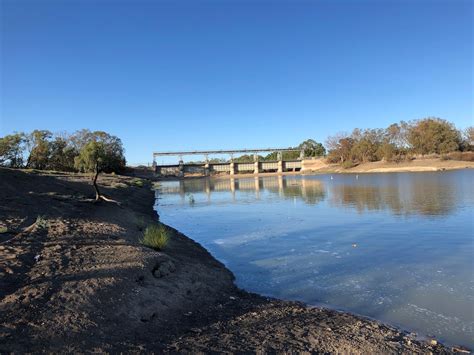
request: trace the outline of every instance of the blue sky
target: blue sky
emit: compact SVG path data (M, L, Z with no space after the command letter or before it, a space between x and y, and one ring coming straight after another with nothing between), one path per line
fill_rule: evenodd
M30 131L37 128L59 131L87 128L107 131L122 138L129 163L151 162L151 151L158 150L275 147L295 145L308 137L324 142L328 135L355 128L385 127L394 122L433 116L445 118L462 128L473 124L473 3L467 0L331 1L179 1L45 0L39 1L1 0L1 85L0 136L16 131Z

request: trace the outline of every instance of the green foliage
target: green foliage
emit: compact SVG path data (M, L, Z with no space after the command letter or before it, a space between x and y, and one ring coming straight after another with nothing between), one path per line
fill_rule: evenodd
M245 154L243 155L238 157L234 159L235 162L242 163L250 163L254 162L254 155ZM264 157L260 155L257 156L257 157L259 161L264 160Z
M142 187L144 186L144 182L143 180L139 178L136 178L131 180L131 184L138 187Z
M348 169L353 167L357 165L356 164L350 160L347 160L345 161L341 164L344 169Z
M140 241L143 245L147 246L156 250L161 250L165 248L169 241L170 234L166 227L160 224L158 225L154 224L147 227Z
M4 226L0 226L0 234L4 234L8 232L8 228Z
M106 158L107 160L104 143L95 141L89 141L81 150L79 154L75 159L74 165L76 169L82 172L95 172L97 173L102 171L105 164Z
M27 161L26 167L30 168L43 170L48 169L48 162L50 154L50 140L52 136L51 132L47 130L34 130L32 133L25 136L26 143L29 154Z
M304 156L307 157L314 157L323 156L326 154L326 150L322 144L317 142L312 139L307 139L298 146L298 148L304 150Z
M328 162L345 164L348 160L354 164L381 160L392 161L398 161L410 158L412 154L444 154L455 151L468 146L466 133L463 142L461 138L461 134L450 122L437 118L427 118L407 123L402 121L398 124L393 124L385 129L354 129L352 134L339 134L328 138L326 144L329 150Z
M407 139L414 153L423 155L433 153L442 154L458 150L460 147L461 139L460 134L452 124L445 120L437 118L427 118L425 119L412 122L408 130Z
M49 150L48 169L58 171L74 171L74 159L78 154L77 150L72 146L68 142L67 138L61 137L55 137L55 139L49 143L50 148Z
M63 133L53 135L50 131L44 130L35 130L29 134L17 133L0 138L0 165L16 168L26 167L32 169L62 171L75 171L77 168L75 161L87 145L93 142L99 143L104 154L102 154L101 171L110 172L119 172L125 168L124 150L120 139L105 132L101 131L96 131L82 130L70 135ZM80 166L82 171L86 170L84 161ZM27 157L25 166L24 157ZM83 156L80 160L85 160ZM91 149L90 145L87 150Z
M345 161L350 160L352 161L352 151L355 141L355 140L345 134L341 133L333 137L329 137L326 144L329 148L328 161L334 163L339 163L343 164Z
M24 135L20 133L17 133L0 138L0 165L9 167L13 168L17 168L22 167L23 163L23 153Z

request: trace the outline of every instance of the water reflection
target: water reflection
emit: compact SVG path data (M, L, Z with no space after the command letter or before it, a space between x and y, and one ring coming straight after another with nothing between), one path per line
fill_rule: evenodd
M205 201L209 203L213 200L213 196L218 195L221 202L239 202L239 191L243 199L247 200L252 192L255 199L260 199L263 194L277 194L280 198L300 200L307 204L317 204L326 200L331 206L353 208L359 212L388 210L397 215L419 214L428 216L445 215L451 213L456 207L458 199L463 198L459 188L450 181L434 174L393 174L389 176L374 176L370 174L364 175L342 175L335 178L330 176L270 177L262 177L235 179L193 179L169 182L164 183L160 190L160 194L179 195L184 204L188 195L205 195ZM231 199L225 199L220 193L230 192Z
M474 234L474 183L474 170L437 173L294 176L215 180L203 179L163 182L157 194L157 210L163 222L172 225L200 243L235 273L237 285L247 290L284 299L294 299L313 304L322 304L359 313L426 334L433 334L441 339L474 347Z
M326 190L323 181L312 179L306 179L294 178L290 179L280 176L276 177L231 179L221 179L217 180L208 178L183 180L164 183L160 190L160 194L164 194L179 195L184 203L190 194L204 194L207 201L211 201L213 195L223 192L231 192L232 202L238 199L236 192L253 192L256 199L261 197L260 191L264 191L273 194L277 194L281 197L286 198L298 198L309 204L315 204L325 199L326 195ZM249 194L245 194L246 199Z

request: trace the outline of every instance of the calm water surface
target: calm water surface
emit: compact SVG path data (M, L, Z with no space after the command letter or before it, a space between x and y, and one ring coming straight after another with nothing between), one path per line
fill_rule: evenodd
M274 177L220 180L207 179L163 182L157 193L156 208L163 222L171 225L203 245L235 274L237 285L247 290L284 299L300 300L312 305L324 305L372 317L426 335L433 335L444 341L474 347L474 170L427 173L362 174Z

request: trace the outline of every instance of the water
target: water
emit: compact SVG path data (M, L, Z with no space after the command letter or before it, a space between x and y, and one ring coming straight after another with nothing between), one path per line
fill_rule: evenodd
M163 182L157 193L156 208L163 222L171 225L203 245L235 274L237 285L247 290L284 299L299 300L314 305L323 305L364 315L426 335L431 335L449 343L474 347L474 170L424 173L362 174L301 176L211 180L205 179Z

